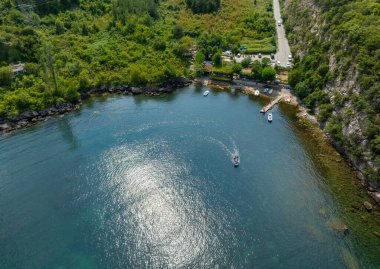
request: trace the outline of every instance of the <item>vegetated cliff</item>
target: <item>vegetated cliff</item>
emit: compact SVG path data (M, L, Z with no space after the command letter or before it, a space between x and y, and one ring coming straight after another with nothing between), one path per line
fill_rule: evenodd
M289 83L294 87L295 91L312 113L316 114L321 127L330 135L336 145L366 177L371 184L380 184L380 42L380 4L375 0L282 0L282 7L285 25L294 56L294 68L289 77Z

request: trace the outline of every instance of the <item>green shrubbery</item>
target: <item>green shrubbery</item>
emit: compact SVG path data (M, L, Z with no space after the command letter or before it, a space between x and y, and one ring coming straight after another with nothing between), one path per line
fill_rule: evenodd
M186 3L191 9L194 13L208 13L213 12L218 10L220 6L220 0L185 0Z
M361 127L365 139L370 142L373 160L379 160L378 143L378 136L380 132L380 115L380 53L380 5L376 0L362 1L357 0L353 1L343 0L338 2L326 0L315 1L316 6L321 7L320 31L318 35L311 33L306 25L313 25L311 10L303 6L300 0L295 0L287 8L287 13L284 17L284 24L289 34L289 38L295 49L307 54L301 59L295 57L293 69L289 76L289 82L309 109L319 108L319 121L327 121L326 128L341 145L345 145L354 155L359 156L361 151L359 143L355 143L353 137L343 138L342 129L342 124L348 124L336 120L332 112L334 110L348 117L352 116L344 112L344 106L351 103L351 113L360 114L362 119L365 114ZM357 89L340 94L336 89L329 96L325 88L335 86L337 81L355 81L356 86L361 87L358 94ZM297 26L297 34L291 31Z
M267 5L260 1L255 7L247 0L239 1L239 5L246 7L238 12L232 9L237 4L236 0L226 3L217 13L195 15L177 0L172 3L156 0L54 0L48 1L30 0L31 8L18 9L11 0L2 0L0 6L0 116L10 118L29 109L43 109L59 101L64 102L76 100L83 91L93 87L124 85L159 85L170 79L185 75L203 75L202 63L206 60L212 60L213 55L217 69L224 69L219 52L230 49L235 53L239 52L242 38L246 37L260 46L273 45L272 39L275 29L272 14L266 11ZM190 0L189 4L199 12L213 11L221 6L219 0ZM11 66L19 61L25 62L26 74L12 80ZM194 69L188 70L191 54L189 50L193 45L197 45L198 52ZM234 72L239 73L241 66L228 67L228 79ZM234 27L225 27L226 23ZM214 31L215 26L220 30Z

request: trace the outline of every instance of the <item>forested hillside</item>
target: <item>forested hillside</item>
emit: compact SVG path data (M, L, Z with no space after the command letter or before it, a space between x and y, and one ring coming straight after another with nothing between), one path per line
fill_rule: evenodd
M317 115L320 122L324 128L332 137L337 144L364 173L373 181L380 181L380 70L380 4L374 0L363 1L359 0L352 1L344 0L286 0L282 2L285 13L285 25L295 57L295 67L290 77L289 81L308 108Z
M270 0L227 0L221 1L143 0L2 0L0 4L0 118L10 119L24 111L31 110L40 110L59 102L68 102L77 100L81 92L92 87L126 85L159 85L171 79L182 76L191 77L193 72L188 68L191 56L189 49L196 44L208 60L217 51L229 49L239 52L240 42L243 38L253 41L268 40L275 44L274 31ZM19 61L25 64L26 73L13 77L11 66Z

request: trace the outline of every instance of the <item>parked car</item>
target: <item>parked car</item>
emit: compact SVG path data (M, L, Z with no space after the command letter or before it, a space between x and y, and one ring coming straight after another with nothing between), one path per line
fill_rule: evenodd
M258 58L260 58L261 60L262 56L261 53L259 53Z
M277 61L277 65L280 65L282 63L279 61Z
M278 26L281 26L281 20L278 20L277 23Z
M270 57L273 61L275 57L275 56L272 52L270 55Z

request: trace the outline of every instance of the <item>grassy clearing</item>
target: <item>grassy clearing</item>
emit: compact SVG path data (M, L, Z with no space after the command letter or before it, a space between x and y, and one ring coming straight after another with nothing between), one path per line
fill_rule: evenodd
M260 53L265 54L275 53L276 52L275 39L274 37L269 37L261 40L257 40L252 38L243 38L241 42L242 45L247 47L246 51L245 52L249 54L256 54Z
M190 32L197 29L203 30L211 33L224 34L236 31L241 31L246 32L241 23L244 18L252 16L256 13L266 13L267 4L273 2L270 0L256 0L256 6L252 0L222 0L221 8L216 12L209 14L193 14L190 9L188 9L183 0L168 0L162 3L162 9L164 9L166 14L176 18L180 24L184 26L186 31Z
M165 17L165 21L169 23L174 22L183 26L185 34L196 37L204 33L211 35L218 35L224 38L230 37L234 40L240 40L243 38L248 38L251 49L254 52L270 53L276 50L275 43L270 39L275 37L275 23L273 18L272 5L272 0L222 0L221 8L216 12L208 14L194 14L186 6L183 0L168 0L161 3L161 14Z

